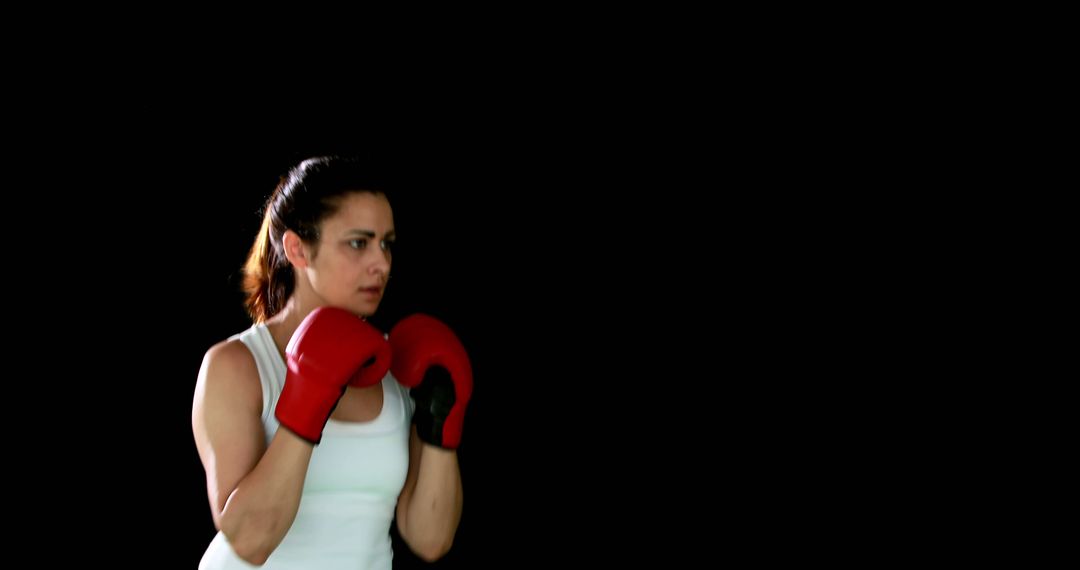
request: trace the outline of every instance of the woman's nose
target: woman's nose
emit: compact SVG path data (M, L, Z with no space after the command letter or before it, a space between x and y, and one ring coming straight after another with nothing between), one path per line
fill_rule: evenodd
M373 274L381 275L385 281L385 279L389 272L390 263L388 254L383 252L379 252L369 268L369 271Z

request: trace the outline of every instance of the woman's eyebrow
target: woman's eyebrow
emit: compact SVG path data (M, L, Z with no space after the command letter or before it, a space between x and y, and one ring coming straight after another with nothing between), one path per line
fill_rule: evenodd
M367 238L371 239L375 237L376 233L374 231L363 229L352 229L347 232L346 235L350 235L355 234ZM384 239L396 239L396 234L394 230L390 230L384 235Z

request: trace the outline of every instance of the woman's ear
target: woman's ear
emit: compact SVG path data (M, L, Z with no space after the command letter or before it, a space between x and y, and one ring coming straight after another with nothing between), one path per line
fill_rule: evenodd
M284 234L282 240L283 250L287 259L294 267L302 269L307 267L309 262L304 244L298 234L291 230L287 230Z

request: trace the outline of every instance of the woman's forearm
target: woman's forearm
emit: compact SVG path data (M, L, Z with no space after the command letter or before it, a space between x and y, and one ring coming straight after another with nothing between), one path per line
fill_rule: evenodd
M241 480L227 501L221 515L221 530L237 555L252 564L262 565L287 533L296 517L313 447L314 446L282 427L276 433L265 453L251 472Z
M461 517L462 507L462 489L457 451L424 444L420 454L420 465L415 489L407 506L407 524L402 535L412 550L425 560L433 561L446 553L452 544Z

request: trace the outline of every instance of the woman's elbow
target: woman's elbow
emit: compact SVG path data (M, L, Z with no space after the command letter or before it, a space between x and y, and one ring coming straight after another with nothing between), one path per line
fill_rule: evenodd
M249 564L256 566L262 566L268 559L272 552L263 548L242 548L234 547L233 549L237 556Z
M226 540L233 551L237 556L246 562L255 566L262 566L268 560L275 547L266 540L248 533L243 534L231 537L226 533Z
M276 533L271 528L261 525L240 524L226 515L222 521L222 531L233 552L244 561L255 566L263 566L279 543L281 539L275 540Z
M421 559L429 563L435 562L448 553L454 541L451 539L442 543L433 541L423 544L416 545L413 549L414 553Z

